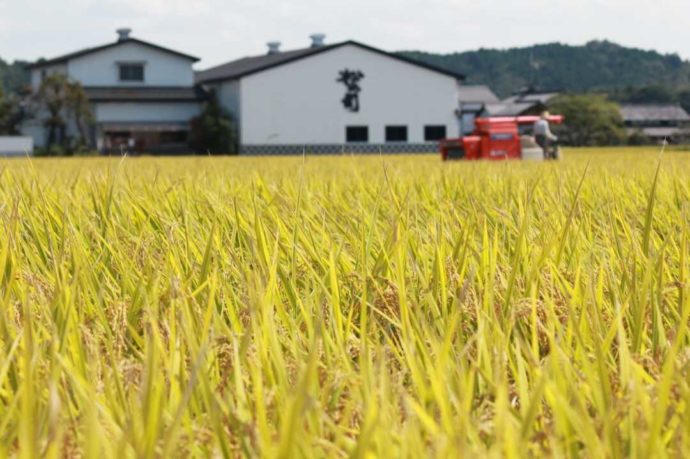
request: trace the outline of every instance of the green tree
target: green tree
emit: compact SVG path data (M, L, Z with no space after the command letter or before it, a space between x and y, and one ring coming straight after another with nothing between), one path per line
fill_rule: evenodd
M686 112L690 113L690 89L686 89L680 91L677 96L679 104L684 108Z
M45 77L34 99L35 105L34 111L39 116L43 116L43 124L48 130L47 144L50 151L59 151L63 149L70 152L89 143L87 129L93 118L88 99L80 83L69 80L65 75L56 73ZM67 126L72 121L77 129L77 137L73 139L67 138ZM62 148L54 149L55 145Z
M558 131L562 143L575 146L615 145L623 143L626 138L623 122L618 105L607 100L604 96L587 94L588 95L566 95L560 96L549 102L549 109L554 113L564 115L565 121Z
M0 85L0 135L15 135L19 134L19 127L23 117L23 111L20 105L19 100L16 96L11 95L5 96L2 88Z
M211 92L207 100L203 106L200 115L194 118L191 123L191 146L196 152L212 154L226 154L237 153L237 136L234 122L230 114L221 107L214 92Z

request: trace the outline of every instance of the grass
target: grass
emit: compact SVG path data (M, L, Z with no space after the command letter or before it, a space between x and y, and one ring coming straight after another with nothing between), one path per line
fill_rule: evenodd
M0 456L37 457L286 457L553 456L570 457L684 457L690 452L690 280L690 154L621 149L568 151L563 163L443 163L431 156L268 158L167 158L17 160L0 162Z

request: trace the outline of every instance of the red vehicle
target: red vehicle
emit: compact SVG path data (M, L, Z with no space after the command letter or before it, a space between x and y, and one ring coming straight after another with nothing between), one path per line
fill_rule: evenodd
M498 117L476 118L475 123L475 129L472 134L461 138L451 139L445 139L440 142L440 151L443 160L468 159L466 160L485 159L497 160L530 158L543 159L543 152L530 136L521 136L519 132L519 126L532 125L538 120L539 116L520 116L516 117ZM552 124L559 124L563 122L563 116L548 116L547 120ZM557 145L551 157L557 158L560 156Z

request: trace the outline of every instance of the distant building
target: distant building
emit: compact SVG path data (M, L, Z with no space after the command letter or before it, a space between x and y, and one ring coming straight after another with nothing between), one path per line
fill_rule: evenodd
M556 91L540 91L534 88L527 88L505 99L501 100L487 87L483 85L460 86L459 95L460 106L459 115L462 134L470 134L474 129L474 120L479 117L491 116L502 117L500 116L510 117L526 115L537 115L546 110L549 101L560 94Z
M558 91L541 91L534 88L528 88L496 103L487 103L486 108L487 114L491 116L508 116L537 115L546 109L549 101L560 94Z
M458 93L459 105L459 119L461 132L462 136L471 133L474 129L474 124L477 117L487 115L486 107L489 105L499 104L499 99L486 85L461 85Z
M665 139L672 141L681 136L687 135L688 129L690 126L690 116L679 104L621 104L620 110L626 129L630 135L635 132L640 132L651 140L659 142Z
M458 136L458 87L465 76L406 58L354 41L326 44L322 34L313 34L310 46L296 50L282 51L279 42L269 42L267 52L261 55L243 58L196 73L196 82L216 93L221 105L231 113L238 124L240 152L244 154L282 153L397 152L437 151L439 139Z
M131 37L129 29L119 29L117 41L103 45L78 51L51 59L38 61L30 66L32 90L36 92L47 75L59 72L81 83L89 100L95 120L89 139L93 147L105 152L133 151L174 153L187 151L191 119L198 114L203 96L199 88L195 87L192 65L198 58ZM26 123L22 129L24 133L33 137L36 147L46 146L47 133L40 113L36 118ZM67 126L66 137L75 135L75 126Z

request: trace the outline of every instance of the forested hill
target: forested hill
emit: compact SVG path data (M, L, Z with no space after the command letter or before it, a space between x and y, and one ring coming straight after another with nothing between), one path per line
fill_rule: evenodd
M400 54L467 75L467 83L486 84L502 98L519 88L531 85L543 88L563 89L571 91L583 91L638 86L661 85L676 88L690 86L690 62L682 60L677 54L661 54L657 52L624 47L608 41L592 41L583 46L573 46L556 43L501 50L489 49L448 54L435 54L418 51L404 51Z

